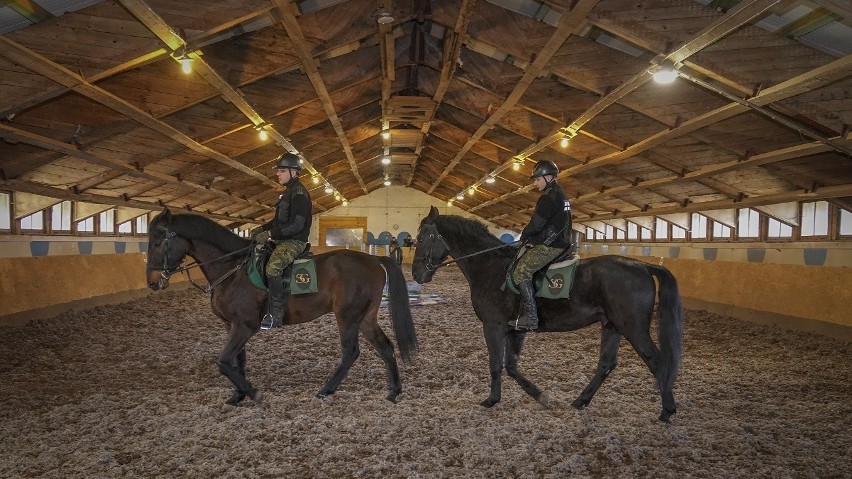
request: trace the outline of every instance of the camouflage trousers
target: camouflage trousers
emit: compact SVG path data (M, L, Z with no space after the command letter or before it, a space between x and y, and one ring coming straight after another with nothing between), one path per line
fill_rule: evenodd
M279 276L283 273L284 269L292 263L297 256L305 250L307 243L297 240L286 240L278 242L276 241L277 245L271 255L267 264L266 269L267 277L272 277Z
M524 281L530 281L535 273L541 269L563 252L563 248L558 248L542 245L527 246L526 250L518 261L512 274L512 279L516 285Z

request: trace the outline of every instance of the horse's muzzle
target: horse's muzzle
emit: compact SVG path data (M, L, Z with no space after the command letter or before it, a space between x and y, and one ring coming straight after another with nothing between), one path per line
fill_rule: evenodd
M167 288L169 284L169 280L167 276L163 272L155 271L149 271L147 278L147 284L149 288L155 291L160 290Z

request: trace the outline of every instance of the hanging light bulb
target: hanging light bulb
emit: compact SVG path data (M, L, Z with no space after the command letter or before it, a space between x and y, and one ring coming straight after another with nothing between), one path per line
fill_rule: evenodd
M391 185L391 181L387 178L383 181L384 186L389 186Z
M181 66L182 72L185 74L190 74L192 71L192 63L194 60L193 58L189 57L186 51L185 46L182 55L177 59Z
M463 193L459 193L456 197L456 199L460 201L464 199L464 197Z
M523 160L518 159L514 161L512 167L514 171L519 171L520 169L520 167L523 162Z
M335 200L339 201L341 197L339 193L335 193L334 197L335 199Z
M342 203L343 206L348 206L349 204L348 200L344 200Z
M493 184L496 180L494 176L488 176L485 181L489 184Z
M319 177L320 176L316 175L312 177L312 180L313 184L319 184Z
M384 165L388 165L391 163L391 159L390 156L383 156L381 160L381 163Z
M560 142L560 146L563 148L567 148L570 138L567 136L563 136Z
M388 130L382 130L381 134L382 138L386 140L390 138L390 131Z
M325 189L324 188L325 193L329 194L333 192L334 191L330 184L326 184Z
M475 188L472 186L470 187L469 187L467 191L468 191L468 196L473 196L475 192Z

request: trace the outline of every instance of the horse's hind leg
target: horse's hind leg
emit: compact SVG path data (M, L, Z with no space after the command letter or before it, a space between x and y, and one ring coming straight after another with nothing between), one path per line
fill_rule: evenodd
M251 398L256 400L259 399L258 393L244 375L245 354L244 347L249 338L253 335L253 331L247 326L240 324L233 324L229 331L228 340L223 351L218 358L217 362L220 372L230 380L234 386L235 392L226 404L235 405L247 395Z
M657 381L657 385L660 391L662 403L662 411L659 419L664 422L669 422L669 417L676 413L676 405L672 389L664 384L660 379L661 369L661 365L657 363L661 355L660 351L647 333L627 338L631 344L645 363Z
M338 314L338 328L340 333L341 347L341 362L323 387L315 396L322 399L334 393L347 374L352 365L359 355L360 351L358 341L358 323L355 321L346 321Z
M389 393L387 399L392 402L396 402L396 398L402 391L398 367L394 354L394 349L392 343L377 323L376 317L370 316L361 325L361 331L364 337L373 347L384 362L387 370L387 376Z
M518 362L525 339L525 331L510 330L506 340L506 362L505 367L508 375L514 379L520 385L523 390L541 404L546 406L548 402L548 396L518 371Z
M611 326L602 326L601 331L601 344L599 362L594 376L590 382L575 401L572 402L572 406L578 409L582 409L588 405L599 388L607 377L617 365L617 355L620 347L621 335Z

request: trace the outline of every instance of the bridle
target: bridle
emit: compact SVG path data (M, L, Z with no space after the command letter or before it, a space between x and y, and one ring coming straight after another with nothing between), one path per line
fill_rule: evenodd
M150 265L146 266L148 271L154 271L158 269L161 269L161 278L164 280L168 280L173 274L182 270L181 263L171 268L169 265L169 244L170 240L176 237L176 232L166 230L166 233L164 237L162 249L163 253L163 268L157 268Z
M432 240L429 244L428 254L424 258L420 258L424 265L427 271L434 271L438 268L452 263L441 260L437 265L433 263L434 259L432 255L435 243L435 239L439 240L444 247L444 253L440 256L445 259L449 252L450 248L444 239L442 235L438 232L437 228L433 223L427 226L434 231L428 234L428 238ZM425 238L422 234L418 236L418 243L421 243ZM421 233L425 234L427 232L424 231Z
M168 280L173 274L181 272L185 273L188 279L193 286L206 293L211 294L214 287L221 283L245 265L249 258L239 263L220 278L204 287L196 283L191 277L189 273L190 269L215 262L241 253L248 250L253 247L253 243L248 246L202 263L196 262L186 265L182 263L172 267L169 266L169 241L177 236L176 232L166 229L162 247L163 255L163 264L162 268L153 267L149 265L146 269L150 272L161 268L161 280Z
M425 258L421 257L420 259L423 263L427 271L434 271L441 267L446 266L459 261L465 259L495 250L514 245L522 241L519 240L478 251L470 254L458 257L448 261L444 260L437 264L433 264L434 258L432 254L435 243L435 239L439 240L444 247L444 253L440 256L445 259L449 252L450 248L434 224L429 224L428 227L435 231L428 234L428 239L433 239L429 244L429 250ZM421 241L421 236L427 231L421 231L422 234L418 236L418 244L427 238L426 236ZM423 230L428 225L424 225L420 228Z

